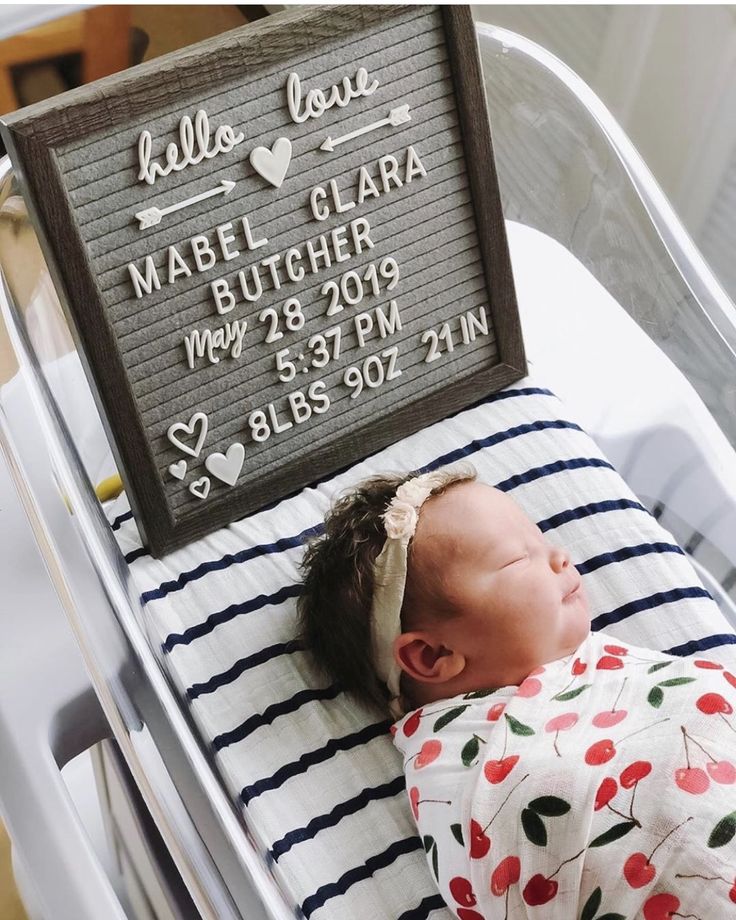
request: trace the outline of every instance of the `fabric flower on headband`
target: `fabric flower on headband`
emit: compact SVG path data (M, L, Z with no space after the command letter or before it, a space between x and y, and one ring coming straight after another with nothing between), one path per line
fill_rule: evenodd
M390 539L400 539L404 537L410 537L414 534L418 520L418 516L415 506L404 501L393 500L389 509L382 517L387 535Z
M401 632L401 611L406 583L408 545L416 530L420 508L433 492L456 481L476 479L476 472L471 464L464 462L414 477L399 486L387 510L382 516L387 536L384 546L375 561L373 570L374 588L371 615L371 633L373 656L376 673L385 683L391 695L389 709L396 720L405 713L401 702L399 682L401 670L394 658L393 649L394 641Z

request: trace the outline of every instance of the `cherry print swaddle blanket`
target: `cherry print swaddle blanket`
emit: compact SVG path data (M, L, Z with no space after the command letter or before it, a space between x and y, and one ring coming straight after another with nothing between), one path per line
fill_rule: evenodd
M623 643L600 631L590 633L574 654L536 669L519 686L470 693L429 704L406 715L392 727L395 745L403 753L407 791L431 869L447 904L461 920L526 920L533 917L548 920L663 920L678 916L708 920L736 915L736 676L707 658L684 659Z

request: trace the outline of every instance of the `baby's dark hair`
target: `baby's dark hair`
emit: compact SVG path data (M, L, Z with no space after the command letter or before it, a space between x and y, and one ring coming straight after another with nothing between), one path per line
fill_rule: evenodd
M382 518L399 486L419 474L412 472L379 475L366 479L335 501L326 518L324 535L309 544L301 564L304 580L303 592L297 602L301 641L311 653L319 667L342 689L351 693L362 703L388 714L389 692L374 670L370 619L374 586L373 565L386 540L386 532ZM448 482L433 489L432 494L440 494L457 479L448 477ZM467 480L475 477L475 472L468 464Z

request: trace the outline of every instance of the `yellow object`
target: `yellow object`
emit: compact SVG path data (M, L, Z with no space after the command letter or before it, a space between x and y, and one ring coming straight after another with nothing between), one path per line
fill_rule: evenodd
M120 476L116 473L100 482L95 489L96 494L101 503L118 497L123 490L123 484Z

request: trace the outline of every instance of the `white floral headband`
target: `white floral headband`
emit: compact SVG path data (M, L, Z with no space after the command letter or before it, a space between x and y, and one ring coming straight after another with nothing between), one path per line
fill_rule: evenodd
M387 535L386 541L373 566L374 586L371 614L371 638L376 673L385 683L391 695L389 707L393 716L397 719L404 715L399 684L401 670L394 657L393 650L394 641L401 632L401 611L406 583L408 545L415 532L420 508L433 492L456 481L475 479L477 473L471 464L463 462L450 467L445 467L413 478L400 485L386 512L382 515Z

